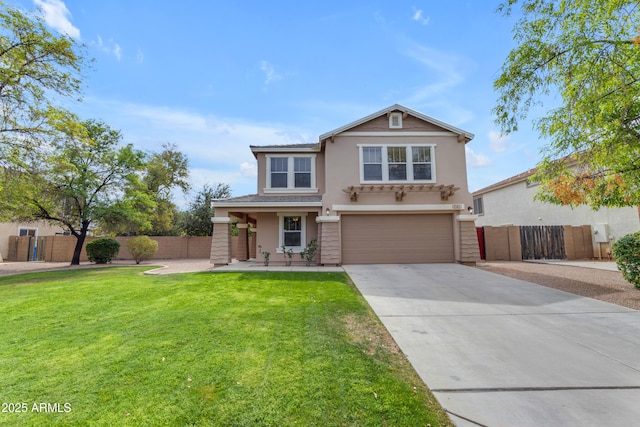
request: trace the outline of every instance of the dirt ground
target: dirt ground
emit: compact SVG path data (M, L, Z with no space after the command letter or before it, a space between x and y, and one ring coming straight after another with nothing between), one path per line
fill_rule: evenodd
M528 262L482 262L477 268L568 292L612 303L633 309L640 310L640 290L624 280L620 272L588 268Z

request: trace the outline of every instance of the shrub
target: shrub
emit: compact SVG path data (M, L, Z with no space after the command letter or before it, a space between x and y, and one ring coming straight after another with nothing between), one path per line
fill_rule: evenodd
M305 248L300 253L300 255L305 261L306 266L310 266L312 261L316 254L318 249L317 240L314 236L309 242Z
M140 262L149 259L157 252L158 248L158 242L149 238L148 236L137 236L132 239L128 242L127 247L129 251L135 260L136 264L140 264Z
M613 255L615 256L616 262L624 278L636 287L640 288L640 232L636 232L625 236L613 244Z
M293 252L294 254L293 249L287 249L287 248L283 243L281 247L281 248L283 252L283 255L285 259L285 264L286 266L290 266L292 262Z
M258 246L259 253L263 256L264 260L264 265L267 266L269 265L270 253L269 251L263 251L261 245Z
M120 247L120 243L116 240L112 238L100 238L86 244L86 251L89 261L101 264L109 263L118 254Z

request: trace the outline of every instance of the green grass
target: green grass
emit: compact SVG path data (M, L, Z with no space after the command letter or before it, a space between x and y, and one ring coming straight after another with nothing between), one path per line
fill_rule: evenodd
M28 274L0 278L0 400L5 411L26 406L27 412L0 412L0 425L193 426L219 425L224 426L403 426L450 425L449 420L348 279L343 273L201 273L159 276L142 276L143 267L113 267L109 268ZM38 412L40 403L50 404L45 409L62 412Z

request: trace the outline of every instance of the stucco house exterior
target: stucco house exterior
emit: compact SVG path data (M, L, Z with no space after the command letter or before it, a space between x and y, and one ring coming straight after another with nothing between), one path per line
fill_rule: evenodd
M602 208L596 211L585 205L574 208L546 203L533 199L538 187L535 183L530 183L529 179L535 172L535 168L473 192L474 213L478 216L476 223L477 227L513 225L518 226L543 225L578 226L590 225L594 257L607 257L607 251L615 241L627 234L640 231L640 211L638 207L613 208Z
M12 236L30 236L35 237L55 235L64 233L64 229L59 226L51 224L45 221L34 221L32 222L10 222L0 223L0 261L4 259L5 260L9 258L9 238Z
M249 241L271 254L271 263L284 263L282 245L298 254L315 237L320 251L314 261L324 265L383 263L459 262L472 263L480 259L474 221L476 217L467 211L473 201L468 189L464 145L473 138L473 134L397 104L321 135L317 143L273 146L250 146L258 164L258 186L256 194L214 201L215 210L211 262L215 264L231 263L230 224L237 221L241 251L240 261L249 258ZM301 257L295 254L293 261L302 262ZM247 239L249 233L255 234L255 239Z

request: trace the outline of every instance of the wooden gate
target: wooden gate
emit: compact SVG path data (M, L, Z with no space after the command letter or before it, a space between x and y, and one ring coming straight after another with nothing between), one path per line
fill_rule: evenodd
M566 259L565 243L563 226L521 226L520 228L522 255L522 259Z

